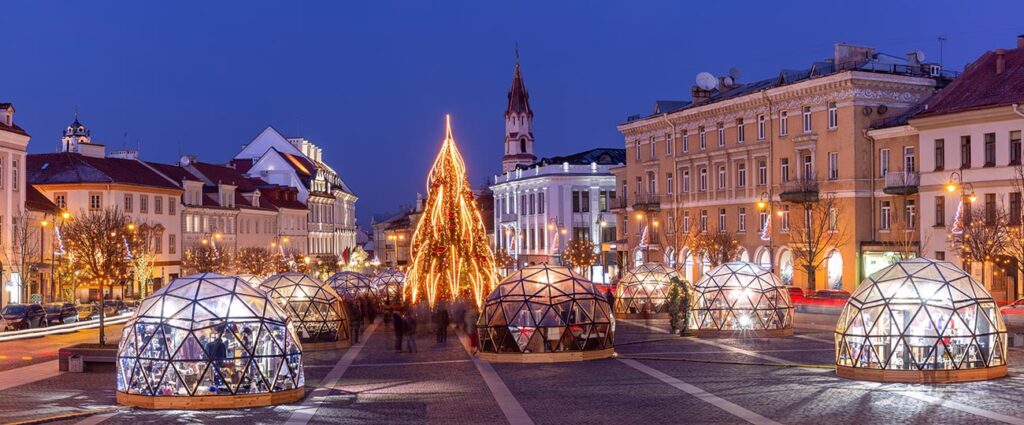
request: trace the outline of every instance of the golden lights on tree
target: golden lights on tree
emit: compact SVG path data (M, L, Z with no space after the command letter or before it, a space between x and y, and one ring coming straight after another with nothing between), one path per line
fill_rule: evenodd
M414 303L424 296L432 307L438 299L453 299L469 294L478 307L482 305L483 299L494 285L496 280L493 255L489 246L481 214L466 176L465 164L456 146L451 132L450 117L446 115L446 133L439 153L428 175L427 184L427 197L422 216L411 241L412 263L408 273L408 297Z
M594 250L594 246L586 239L573 238L569 240L565 249L562 254L562 258L564 262L578 272L583 273L588 268L594 265L596 257Z

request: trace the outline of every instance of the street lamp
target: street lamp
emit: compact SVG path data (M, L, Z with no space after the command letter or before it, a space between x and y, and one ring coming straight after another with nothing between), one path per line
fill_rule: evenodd
M761 230L762 234L767 226L770 232L771 211L772 207L771 194L766 191L760 194L756 206L759 212L767 213L766 221L763 225ZM773 256L773 236L769 233L767 238L769 258L769 270L773 272L774 268L773 265L774 261ZM781 217L783 212L781 211L777 211L777 215Z
M968 204L966 213L969 218L971 213L970 208L977 201L977 196L975 195L973 185L970 183L964 183L963 178L962 169L959 169L952 172L949 180L946 185L947 192L952 193L959 189L960 195L960 202L963 204L966 198L966 202ZM961 261L965 263L964 254L965 252L963 246L961 246ZM965 266L962 262L961 266Z

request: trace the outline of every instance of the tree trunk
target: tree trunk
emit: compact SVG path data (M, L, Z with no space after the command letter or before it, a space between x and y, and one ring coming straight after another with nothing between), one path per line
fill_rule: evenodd
M812 291L816 290L816 268L812 265L806 265L805 268L808 278L808 290Z
M99 344L102 346L106 344L105 329L105 286L103 281L101 281L100 286L100 294L99 317Z

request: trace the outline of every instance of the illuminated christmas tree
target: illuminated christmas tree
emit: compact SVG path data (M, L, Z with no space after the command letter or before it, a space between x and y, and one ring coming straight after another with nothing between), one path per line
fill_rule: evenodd
M411 301L415 303L424 296L432 307L438 299L454 299L470 295L478 307L496 282L494 257L489 246L481 214L466 176L466 167L452 137L450 118L446 116L446 134L440 151L428 175L427 184L427 197L422 215L411 242L413 261L409 270L407 290Z

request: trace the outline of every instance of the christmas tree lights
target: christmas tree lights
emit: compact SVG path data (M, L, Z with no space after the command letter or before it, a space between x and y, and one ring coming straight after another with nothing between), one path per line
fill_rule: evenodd
M465 164L456 146L451 132L450 117L446 116L446 133L439 153L428 175L427 184L427 197L422 216L411 241L412 264L409 270L407 290L410 302L416 303L425 295L429 305L433 306L438 299L455 299L469 294L478 307L482 305L483 299L496 282L494 258L488 243L482 218L471 188L467 180Z

